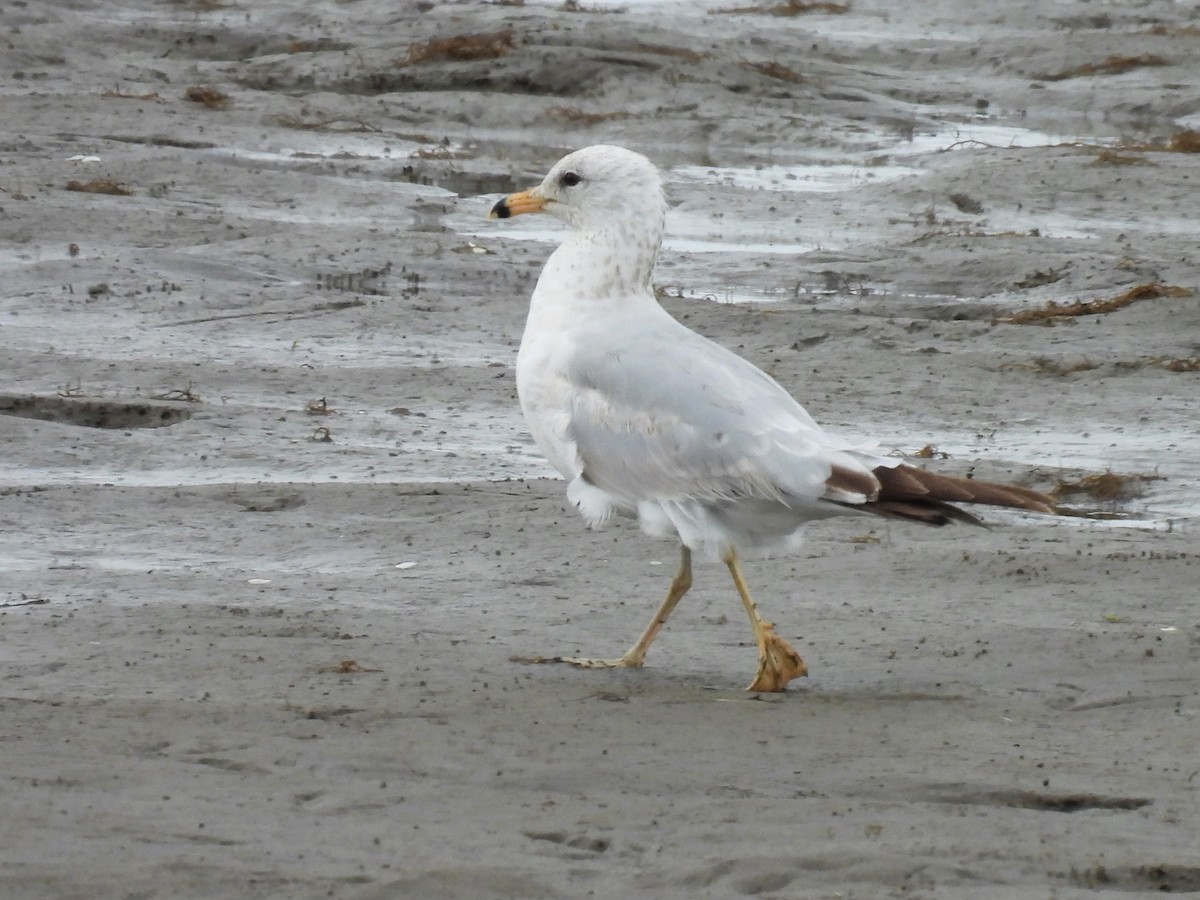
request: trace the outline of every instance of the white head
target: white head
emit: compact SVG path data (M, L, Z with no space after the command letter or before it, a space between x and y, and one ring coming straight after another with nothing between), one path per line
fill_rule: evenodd
M538 187L507 196L493 207L490 218L503 218L533 212L545 212L563 221L578 231L604 231L618 222L627 227L634 223L650 226L660 236L666 207L661 178L657 167L641 154L614 145L595 145L572 152L556 163Z

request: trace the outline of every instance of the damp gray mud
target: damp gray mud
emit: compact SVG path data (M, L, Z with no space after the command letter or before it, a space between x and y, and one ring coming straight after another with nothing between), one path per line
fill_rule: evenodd
M1200 259L1193 210L1200 155L1170 149L1200 121L1198 18L1188 4L962 3L817 5L733 2L271 3L9 4L0 74L0 658L3 755L0 893L7 897L732 897L1085 897L1100 891L1197 893L1199 620L1195 600ZM1115 499L1069 495L1064 502L1115 518L988 516L991 529L926 529L855 519L817 524L797 555L745 564L763 614L804 654L812 675L784 695L747 695L755 648L722 567L698 561L694 586L638 671L519 665L511 656L618 654L635 638L664 592L678 553L622 524L587 532L523 428L511 375L529 293L560 231L548 220L487 221L498 195L536 183L563 152L600 141L635 147L662 165L671 207L655 285L670 312L771 372L827 427L934 468L1050 488L1110 472L1127 478ZM1013 312L1110 300L1152 283L1163 292L1107 312L1013 325Z

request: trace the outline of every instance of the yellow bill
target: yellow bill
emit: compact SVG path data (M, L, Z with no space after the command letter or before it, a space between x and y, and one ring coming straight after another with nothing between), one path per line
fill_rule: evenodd
M492 209L489 214L490 219L503 219L522 214L540 212L545 208L547 201L535 192L536 188L511 194L499 201Z

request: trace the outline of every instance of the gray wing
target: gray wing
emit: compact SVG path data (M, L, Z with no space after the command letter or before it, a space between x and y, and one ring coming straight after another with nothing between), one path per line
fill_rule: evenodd
M797 402L772 378L735 354L665 317L646 327L648 322L629 322L600 341L584 342L573 351L567 371L570 387L568 437L574 442L586 481L623 500L715 500L737 497L816 499L829 494L826 484L835 466L869 475L870 471L847 444L826 434Z

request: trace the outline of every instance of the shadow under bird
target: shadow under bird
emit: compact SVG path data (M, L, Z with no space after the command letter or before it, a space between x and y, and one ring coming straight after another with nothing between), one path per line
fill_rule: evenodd
M515 372L521 406L537 445L567 482L567 497L593 528L618 515L636 517L646 534L679 540L681 564L660 607L633 646L617 659L534 657L522 661L568 663L584 667L639 667L659 630L692 584L692 553L707 553L724 561L751 623L758 652L758 671L748 691L778 691L808 670L798 653L761 617L742 574L741 557L748 552L794 549L807 522L840 515L883 516L932 525L981 522L956 504L984 504L1052 514L1051 498L1028 488L935 474L883 456L823 430L794 398L770 376L726 348L686 328L658 304L650 279L661 244L667 206L659 171L646 157L621 147L600 145L577 150L558 161L539 186L507 196L492 207L491 219L546 212L569 226L567 237L549 257L534 290Z

